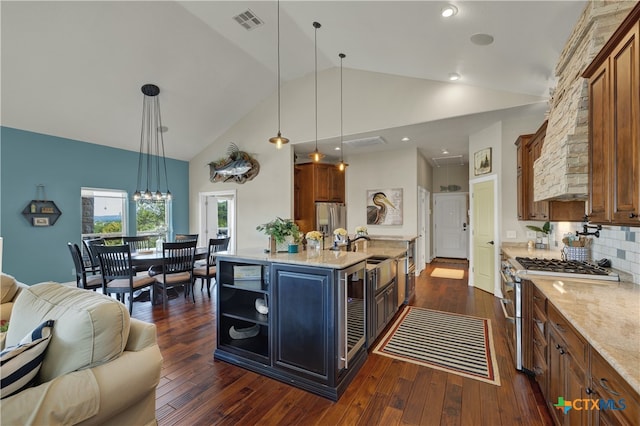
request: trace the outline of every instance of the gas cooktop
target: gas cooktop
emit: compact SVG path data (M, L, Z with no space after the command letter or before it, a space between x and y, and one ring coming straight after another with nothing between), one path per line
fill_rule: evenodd
M516 257L516 261L528 275L547 275L551 276L596 279L602 280L619 281L619 276L602 267L586 262L570 260L529 258L523 257Z

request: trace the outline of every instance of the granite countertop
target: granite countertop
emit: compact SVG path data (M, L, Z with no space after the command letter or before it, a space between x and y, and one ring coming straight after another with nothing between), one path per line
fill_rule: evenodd
M334 251L330 250L321 250L316 253L308 250L297 253L265 253L264 250L254 249L247 249L234 252L220 252L215 255L220 259L231 258L278 263L295 264L299 265L320 267L334 269L344 269L363 261L372 255L371 253L359 252Z
M599 280L557 279L550 277L537 277L529 275L527 279L531 280L585 339L636 391L640 394L640 286L625 280L617 282ZM544 250L530 249L520 246L503 246L502 250L509 257L561 258L561 250Z
M560 280L534 278L530 279L545 295L549 300L600 355L640 394L640 287L630 282L620 282L585 280Z
M417 235L375 235L369 234L368 236L373 240L381 240L402 241L413 241L417 239Z

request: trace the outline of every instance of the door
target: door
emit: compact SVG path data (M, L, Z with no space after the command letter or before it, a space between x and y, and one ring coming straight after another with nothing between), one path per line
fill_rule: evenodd
M496 180L493 178L490 180L479 181L472 184L472 244L473 248L472 259L472 263L473 285L482 290L495 294L495 273L497 269L495 261L496 257L495 252L495 188Z
M418 187L418 198L419 202L418 207L418 236L416 244L417 249L416 260L416 270L418 274L425 268L426 263L431 261L430 254L430 236L428 231L429 227L429 200L430 192L421 187Z
M434 194L434 218L435 240L435 253L436 257L460 258L467 259L468 255L468 233L467 228L468 224L467 213L467 193L458 193L456 194Z
M216 238L219 236L226 236L230 238L228 249L235 250L236 220L235 204L236 194L236 190L227 190L214 192L200 193L200 215L199 240L204 244L211 238Z

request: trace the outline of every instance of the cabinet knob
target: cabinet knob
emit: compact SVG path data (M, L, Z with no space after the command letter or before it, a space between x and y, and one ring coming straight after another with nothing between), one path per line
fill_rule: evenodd
M629 214L629 218L633 218L638 217L638 215L632 212L630 213Z
M586 394L589 395L593 394L594 392L591 388L587 387L585 391Z

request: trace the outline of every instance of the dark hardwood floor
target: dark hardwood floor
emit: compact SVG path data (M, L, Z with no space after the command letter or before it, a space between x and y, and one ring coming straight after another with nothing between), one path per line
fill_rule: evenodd
M491 320L501 380L501 387L377 355L370 354L364 366L338 402L333 402L282 383L213 359L215 344L215 304L197 284L195 305L181 297L170 300L168 309L164 313L161 306L152 307L150 303L135 303L133 317L157 324L159 344L164 360L160 383L157 389L156 415L160 425L242 425L263 424L286 425L392 425L396 424L439 425L551 425L551 419L540 394L527 376L515 370L505 339L505 321L498 300L490 294L467 286L467 270L464 264L444 264L440 262L428 266L417 279L415 306L488 318ZM429 275L434 266L465 269L464 280L433 278Z

